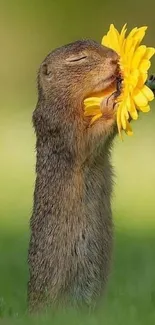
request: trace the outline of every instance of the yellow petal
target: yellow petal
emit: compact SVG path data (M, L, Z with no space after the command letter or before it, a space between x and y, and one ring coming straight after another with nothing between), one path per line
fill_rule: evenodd
M131 66L134 54L135 50L135 42L133 41L131 48L129 50L127 49L128 52L127 53L126 57L127 57L128 66L131 70Z
M138 115L137 111L135 107L135 103L133 106L131 106L129 113L130 111L130 115L133 120L137 120L138 119Z
M149 88L148 88L145 84L141 90L143 94L144 94L148 101L152 101L154 99L154 95L151 89Z
M139 88L142 88L146 81L148 77L148 74L146 73L140 73L138 78L137 87L137 88L141 89Z
M119 106L117 110L117 124L119 131L121 128L121 107Z
M145 59L150 60L148 59L152 59L151 58L155 53L155 48L151 47L148 47L146 50L146 52L144 58Z
M133 46L133 39L128 38L130 39L128 39L127 37L125 44L124 51L127 53L125 54L130 56L132 54L128 52L132 51L131 50Z
M137 85L139 78L139 73L138 69L134 69L132 73L130 73L130 75L127 82L128 82L131 87L129 88L131 89L135 88Z
M101 117L102 117L102 113L95 115L91 120L91 124L92 124L98 119Z
M128 107L124 106L121 112L121 121L122 127L125 131L126 127L126 123L127 119L126 118L127 108Z
M147 99L141 90L136 89L133 95L133 99L135 103L138 107L143 107L147 105L148 104L148 100Z
M101 111L99 107L97 106L91 106L93 107L86 108L84 114L86 116L90 116L93 115L91 116L101 113Z
M110 49L111 48L117 52L119 52L119 36L118 32L115 28L113 24L111 24L110 27L109 34L108 32L106 39L104 36L102 40L102 45L104 45L109 46L110 43Z
M84 104L86 107L100 105L101 99L102 98L96 97L89 97L91 98L87 98L84 100Z
M125 37L125 36L127 29L126 28L127 24L125 24L122 29L120 35L119 43L120 47L121 48L123 44Z
M126 132L128 136L132 136L133 134L133 132L129 122L127 120L126 124L127 124L126 128Z
M102 39L101 44L108 47L110 46L109 39L109 38L106 34Z
M128 38L133 38L138 29L137 27L136 27L132 29L127 38L130 39Z
M115 28L114 24L112 24L110 25L111 31L112 31L116 34L117 38L118 40L120 36L118 30Z
M137 31L136 30L133 36L137 43L137 46L140 44L145 35L147 28L147 26L145 26L138 28Z
M140 107L139 105L138 109L143 112L146 113L150 111L150 106L148 105L144 106Z
M138 116L137 110L136 109L135 104L132 98L128 96L127 107L131 117L133 118L131 119L137 120Z
M149 60L145 59L143 59L140 63L139 68L142 73L146 73L149 68L150 68L151 64Z
M133 57L132 61L131 66L132 69L137 68L138 68L139 65L141 61L143 56L145 55L146 51L146 46L142 45L143 46L139 46L136 50Z

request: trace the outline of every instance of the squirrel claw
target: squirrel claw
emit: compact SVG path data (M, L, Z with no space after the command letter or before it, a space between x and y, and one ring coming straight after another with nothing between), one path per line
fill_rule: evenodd
M117 97L118 96L117 91L113 93L109 96L103 99L103 101L101 103L101 111L104 115L105 111L109 110L107 111L113 111L115 107L116 103L115 101Z

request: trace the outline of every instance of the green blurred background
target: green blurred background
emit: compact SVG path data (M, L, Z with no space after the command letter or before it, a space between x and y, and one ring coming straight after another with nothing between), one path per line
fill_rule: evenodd
M126 2L121 0L115 1L99 0L93 1L49 0L43 1L31 0L13 0L8 1L0 0L0 101L0 146L1 150L0 159L0 323L11 318L10 324L19 321L20 316L24 322L23 314L26 307L26 284L28 276L26 259L29 234L29 220L32 208L32 199L35 176L34 172L35 164L35 138L31 122L32 112L35 107L37 98L36 83L37 70L41 62L48 53L56 47L83 38L92 38L99 41L109 28L110 23L114 23L119 30L126 21L129 29L147 24L148 30L144 41L146 45L155 46L155 4L153 0L147 1L133 0ZM155 101L151 106L151 112L140 116L139 120L133 123L134 137L124 136L124 142L116 138L113 156L113 163L116 172L115 189L113 204L116 240L113 271L109 283L106 301L103 305L105 309L98 317L89 319L90 324L101 324L104 319L104 324L151 324L155 323L155 238L154 234L155 224ZM155 71L155 59L152 59L151 73ZM36 320L36 324L45 324L47 320ZM89 320L85 319L84 324ZM59 318L58 322L62 323Z

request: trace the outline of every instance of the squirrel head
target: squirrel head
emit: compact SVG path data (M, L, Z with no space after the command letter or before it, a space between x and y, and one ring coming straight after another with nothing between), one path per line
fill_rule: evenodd
M33 115L33 121L37 136L43 139L48 138L52 141L52 145L59 151L62 146L66 152L69 147L75 149L75 146L80 149L83 144L83 152L87 152L88 147L92 149L104 134L104 141L108 136L114 124L114 120L113 110L98 121L97 121L90 127L90 118L84 117L84 99L107 88L116 80L118 73L118 54L111 49L103 46L92 40L83 40L69 44L55 50L48 55L42 63L39 70L38 79L38 103Z
M105 89L115 80L118 69L118 55L113 50L101 45L94 41L90 40L83 41L78 41L61 47L55 50L48 55L43 62L40 68L38 82L39 88L47 99L56 94L57 98L63 96L66 103L66 100L71 103L77 101L81 104L84 99L94 93L100 92Z

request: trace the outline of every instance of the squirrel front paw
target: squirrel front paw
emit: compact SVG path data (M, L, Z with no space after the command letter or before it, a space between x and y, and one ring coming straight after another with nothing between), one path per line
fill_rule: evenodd
M108 117L110 118L115 115L115 113L116 99L118 95L117 91L113 93L112 94L105 97L101 103L101 104L100 108L103 115L103 118L108 118Z
M119 76L118 78L117 76L116 83L116 91L115 91L111 94L110 95L105 97L101 104L101 110L103 114L108 108L108 111L114 111L116 105L116 101L117 97L121 94L122 84L123 79Z

